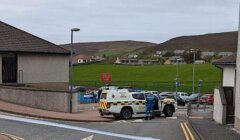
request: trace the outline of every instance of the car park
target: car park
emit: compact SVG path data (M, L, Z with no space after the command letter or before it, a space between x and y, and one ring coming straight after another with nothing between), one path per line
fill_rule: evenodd
M145 114L145 106L146 108L145 102L146 94L152 94L147 92L142 91L140 92L132 91L128 89L114 89L112 90L103 90L101 95L100 98L99 107L99 111L100 115L112 115L116 118L127 119L131 119L132 115L139 114ZM176 107L176 103L174 99L168 98L163 99L159 99L159 97L155 96L154 113L155 115L159 116L163 113L167 117L171 117L175 111Z

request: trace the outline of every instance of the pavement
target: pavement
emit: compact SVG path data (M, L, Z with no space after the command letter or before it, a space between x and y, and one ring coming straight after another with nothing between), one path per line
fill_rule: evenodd
M218 124L213 121L212 116L213 113L211 109L213 107L209 107L211 108L206 110L201 109L197 110L192 110L192 113L188 117L188 121L190 125L201 140L239 140L240 138L240 134L234 130L233 125L222 125Z
M0 134L0 140L12 140L10 138L4 135Z
M34 117L41 118L51 119L58 120L70 121L87 122L109 122L114 120L114 118L112 117L101 117L96 109L92 110L81 110L77 113L68 113L49 111L40 109L32 108L15 104L7 102L1 101L0 102L0 111L5 112L21 115ZM89 106L88 104L87 106Z

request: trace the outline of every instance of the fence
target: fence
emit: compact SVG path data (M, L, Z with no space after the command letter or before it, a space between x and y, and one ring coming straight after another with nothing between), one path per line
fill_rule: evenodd
M174 81L158 81L154 82L150 81L113 81L109 84L116 86L131 86L138 89L150 90L165 91L176 91L176 89ZM203 82L203 86L200 88L197 87L197 81L195 84L195 92L206 93L213 93L215 87L219 87L221 84L221 82L219 81L209 81L207 82ZM100 87L104 85L105 84L99 81L74 81L74 85L77 86L96 87ZM180 86L178 87L178 91L188 92L192 92L192 81L180 81Z

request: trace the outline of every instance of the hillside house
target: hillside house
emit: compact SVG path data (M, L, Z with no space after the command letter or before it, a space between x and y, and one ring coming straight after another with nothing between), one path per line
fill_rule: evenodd
M79 55L75 55L73 58L73 62L74 64L81 63L79 64L85 63L89 63L93 61L91 57L91 56L86 55L82 54L77 54Z
M138 58L138 55L136 54L132 54L128 55L129 60L130 59L134 59Z
M8 85L11 84L29 84L36 87L40 87L45 86L50 87L59 87L67 89L68 85L69 77L69 58L70 52L52 43L19 29L0 21L0 84Z
M184 54L185 50L174 50L174 52L173 52L175 56L182 56Z
M117 59L115 62L115 64L119 64L130 65L152 65L159 64L159 60L144 59L120 59L118 56Z
M218 56L226 57L224 56L229 56L233 55L233 52L220 52L219 51Z
M203 58L209 57L213 57L215 54L215 52L209 51L203 51L205 52L201 52L201 57L199 58L205 59Z
M186 63L182 57L180 56L173 56L171 57L167 60L166 61L164 64L186 64Z

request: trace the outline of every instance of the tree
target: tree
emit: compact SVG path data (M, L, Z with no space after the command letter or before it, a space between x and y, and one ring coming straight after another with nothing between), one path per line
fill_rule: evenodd
M194 57L193 51L189 50L186 50L183 55L183 57L187 64L188 63L193 63L193 55ZM202 58L200 58L201 56L201 51L199 50L194 50L195 52L195 60L198 60Z

